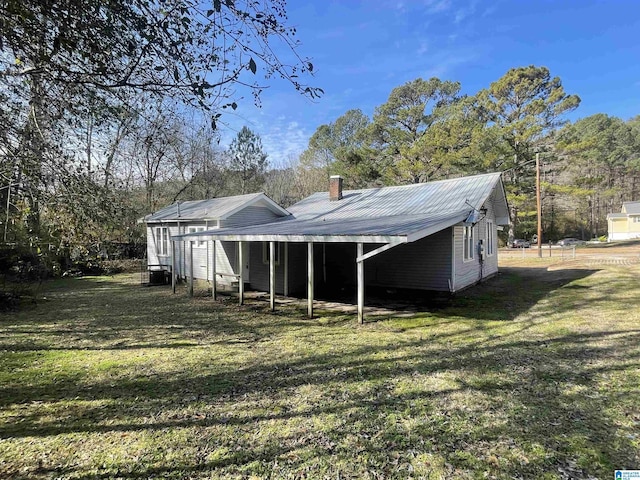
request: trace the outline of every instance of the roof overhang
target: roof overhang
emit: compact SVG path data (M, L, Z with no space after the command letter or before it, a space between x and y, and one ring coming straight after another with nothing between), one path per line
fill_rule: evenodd
M171 239L185 241L199 241L216 240L224 241L295 242L348 243L363 243L396 244L413 242L441 231L464 221L469 216L469 210L439 215L437 218L415 218L407 219L401 218L387 219L387 228L380 227L380 232L366 231L369 219L363 220L361 225L345 222L325 222L321 220L311 222L294 219L247 227L227 228L218 229L201 232L194 232L173 236ZM330 234L325 231L332 230Z
M154 220L138 219L137 223L158 224L166 224L189 223L203 223L217 221L219 219L214 217L210 218L188 218L182 217L180 218L170 218Z
M192 234L186 234L172 237L171 239L187 241L204 241L209 240L232 241L257 241L268 242L272 241L281 242L301 243L305 242L326 243L408 243L407 236L399 235L333 235L319 234L315 235L311 234L263 234L259 235L255 234L216 234L202 231L200 235Z

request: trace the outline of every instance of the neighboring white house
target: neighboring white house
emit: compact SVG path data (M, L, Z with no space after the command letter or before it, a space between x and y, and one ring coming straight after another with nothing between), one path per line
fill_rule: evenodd
M342 177L331 177L330 192L316 193L292 206L274 221L219 228L198 232L187 232L174 238L177 245L193 242L231 242L243 249L243 271L234 270L243 286L288 295L308 295L311 314L314 291L345 289L356 292L359 314L361 319L365 286L419 290L457 292L498 272L497 249L497 229L509 223L508 207L500 172L413 185L342 191ZM273 263L270 253L274 249Z
M607 215L608 227L608 241L640 239L640 200L633 202L624 202L622 206L621 213L614 213Z
M268 223L290 214L263 193L242 195L205 200L177 202L139 220L146 224L147 236L147 261L150 270L170 270L172 263L171 255L172 239L178 235L207 231L214 229ZM218 282L230 284L234 278L228 275L237 271L238 255L236 242L218 241L216 251L216 269L219 273ZM193 278L209 280L212 278L212 246L210 242L200 240L193 243ZM189 276L190 250L184 241L175 244L176 250L175 272L180 279Z

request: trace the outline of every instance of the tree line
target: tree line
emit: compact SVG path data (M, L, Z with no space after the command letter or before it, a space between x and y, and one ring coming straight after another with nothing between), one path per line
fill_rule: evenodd
M393 89L385 103L376 108L371 119L359 109L349 110L332 123L319 126L301 157L301 165L344 176L347 185L354 188L424 182L457 176L502 171L513 223L505 236L531 238L536 231L537 216L535 198L535 156L539 154L542 164L542 197L544 241L551 241L568 235L589 238L606 234L606 213L618 211L623 201L640 199L640 116L626 121L604 114L596 114L572 123L567 122L566 115L580 106L580 97L566 93L559 77L552 76L546 67L528 66L510 69L505 75L474 95L460 95L461 83L435 78L427 80L419 78Z
M261 186L267 158L255 134L244 128L226 152L219 148L218 130L226 112L232 111L249 91L258 105L263 88L275 77L285 81L301 94L316 99L323 91L306 83L314 69L311 62L299 54L295 28L288 24L284 0L217 0L201 3L184 0L5 0L0 3L0 273L23 263L28 268L62 269L71 257L102 255L108 242L125 243L145 241L135 220L171 201L253 191Z

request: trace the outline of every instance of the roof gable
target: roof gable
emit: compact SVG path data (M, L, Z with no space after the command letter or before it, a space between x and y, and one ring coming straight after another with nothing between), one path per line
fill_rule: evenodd
M622 212L631 215L640 215L640 201L636 201L634 202L624 202L622 208Z
M283 216L289 215L288 211L280 206L266 195L262 192L250 194L202 200L177 202L162 209L141 219L142 222L151 223L165 222L192 221L219 220L227 218L232 215L251 205L262 205L268 208L278 215Z

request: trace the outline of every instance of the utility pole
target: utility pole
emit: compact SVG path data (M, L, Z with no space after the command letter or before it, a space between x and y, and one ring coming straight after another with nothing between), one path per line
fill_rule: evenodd
M539 152L536 152L536 191L537 213L537 235L538 257L542 259L542 234L541 201L540 172Z

